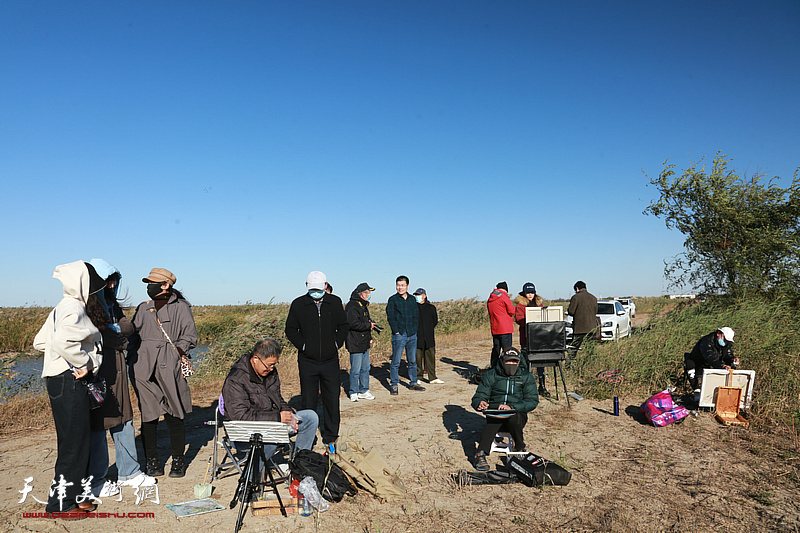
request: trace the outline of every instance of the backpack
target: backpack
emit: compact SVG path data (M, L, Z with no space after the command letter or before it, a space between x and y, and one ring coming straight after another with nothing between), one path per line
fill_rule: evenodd
M357 489L350 481L342 469L331 460L331 456L324 456L311 450L298 450L289 464L293 478L302 480L309 475L314 479L321 494L327 500L335 502L341 501L345 495L353 496L357 493Z
M385 461L375 448L366 450L357 443L349 439L340 439L338 453L332 458L357 485L376 496L382 503L391 499L402 498L407 494L405 488L399 477L389 467Z
M514 457L509 460L508 464L508 468L514 472L522 483L528 486L540 486L544 484L553 485L567 485L571 478L571 473L559 465L534 454L529 453L522 457Z

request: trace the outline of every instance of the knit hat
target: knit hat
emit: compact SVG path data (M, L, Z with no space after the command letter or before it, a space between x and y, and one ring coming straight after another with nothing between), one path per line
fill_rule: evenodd
M506 291L507 293L508 291L508 284L504 281L500 282L496 285L497 290L498 289L501 289Z

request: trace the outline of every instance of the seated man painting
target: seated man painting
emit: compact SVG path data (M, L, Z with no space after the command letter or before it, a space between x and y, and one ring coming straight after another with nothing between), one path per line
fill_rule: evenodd
M490 469L487 459L491 449L491 445L498 430L510 433L514 443L514 452L525 451L523 430L527 422L527 413L538 407L539 397L535 378L521 362L519 352L511 347L502 353L495 366L484 375L471 401L472 407L481 412L491 410L515 412L510 417L500 413L496 416L486 415L486 422L474 460L474 467L481 472Z
M291 426L290 435L296 435L295 449L312 449L318 425L318 414L312 410L303 410L295 413L281 395L280 384L277 367L282 347L274 338L263 338L257 342L252 352L242 355L232 367L223 385L222 396L225 420L236 421L267 421L282 422ZM265 457L269 458L275 453L276 445L264 444ZM238 450L246 449L247 443L236 443Z
M700 392L699 380L705 368L723 369L728 370L732 367L737 367L739 363L739 358L734 356L733 345L734 331L729 327L723 327L700 338L691 352L684 355L684 367L686 375L691 387L696 393Z

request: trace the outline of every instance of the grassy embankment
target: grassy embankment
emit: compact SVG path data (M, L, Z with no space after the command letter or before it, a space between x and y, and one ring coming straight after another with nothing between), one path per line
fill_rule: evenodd
M616 343L604 343L581 353L569 373L574 389L588 397L602 399L616 395L642 398L669 386L682 383L683 353L690 350L698 338L724 324L736 330L736 352L742 359L741 368L756 370L756 379L751 419L754 428L765 430L777 427L788 429L796 440L800 421L800 321L795 308L785 301L732 303L722 298L699 304L678 303L660 298L636 299L638 315L649 314L652 318L630 338ZM281 366L291 365L297 355L283 335L288 304L194 307L200 340L212 346L190 381L194 393L209 395L216 394L232 362L251 348L257 339L271 335L286 346ZM488 339L489 331L484 302L472 298L436 303L441 321L437 331L437 345L443 347ZM42 308L0 309L0 351L31 352L30 342L50 309ZM49 410L44 394L30 398L21 395L0 403L0 428L49 424ZM370 357L377 366L388 360L391 352L389 327L376 336ZM615 386L595 379L597 372L617 367L624 375L624 380ZM371 304L371 315L385 327L385 304ZM343 349L340 355L342 368L349 368L347 353ZM550 305L563 305L567 302L553 301Z

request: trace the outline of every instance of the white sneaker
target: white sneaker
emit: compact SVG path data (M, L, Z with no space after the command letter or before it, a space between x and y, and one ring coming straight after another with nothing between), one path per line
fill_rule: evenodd
M353 402L357 402L359 398L359 395L356 393L354 393L350 395L350 401Z
M110 481L106 481L103 486L99 494L98 493L98 498L101 498L113 496L119 494L120 489L116 483Z
M369 390L367 392L361 393L358 394L358 398L361 399L371 400L375 399L375 396L371 394Z
M118 486L140 487L141 486L147 487L155 485L157 482L156 478L149 476L142 472L141 472L136 476L124 481L118 482Z
M436 379L429 381L429 383L436 384L442 384L445 382L440 379L436 378L438 379Z

